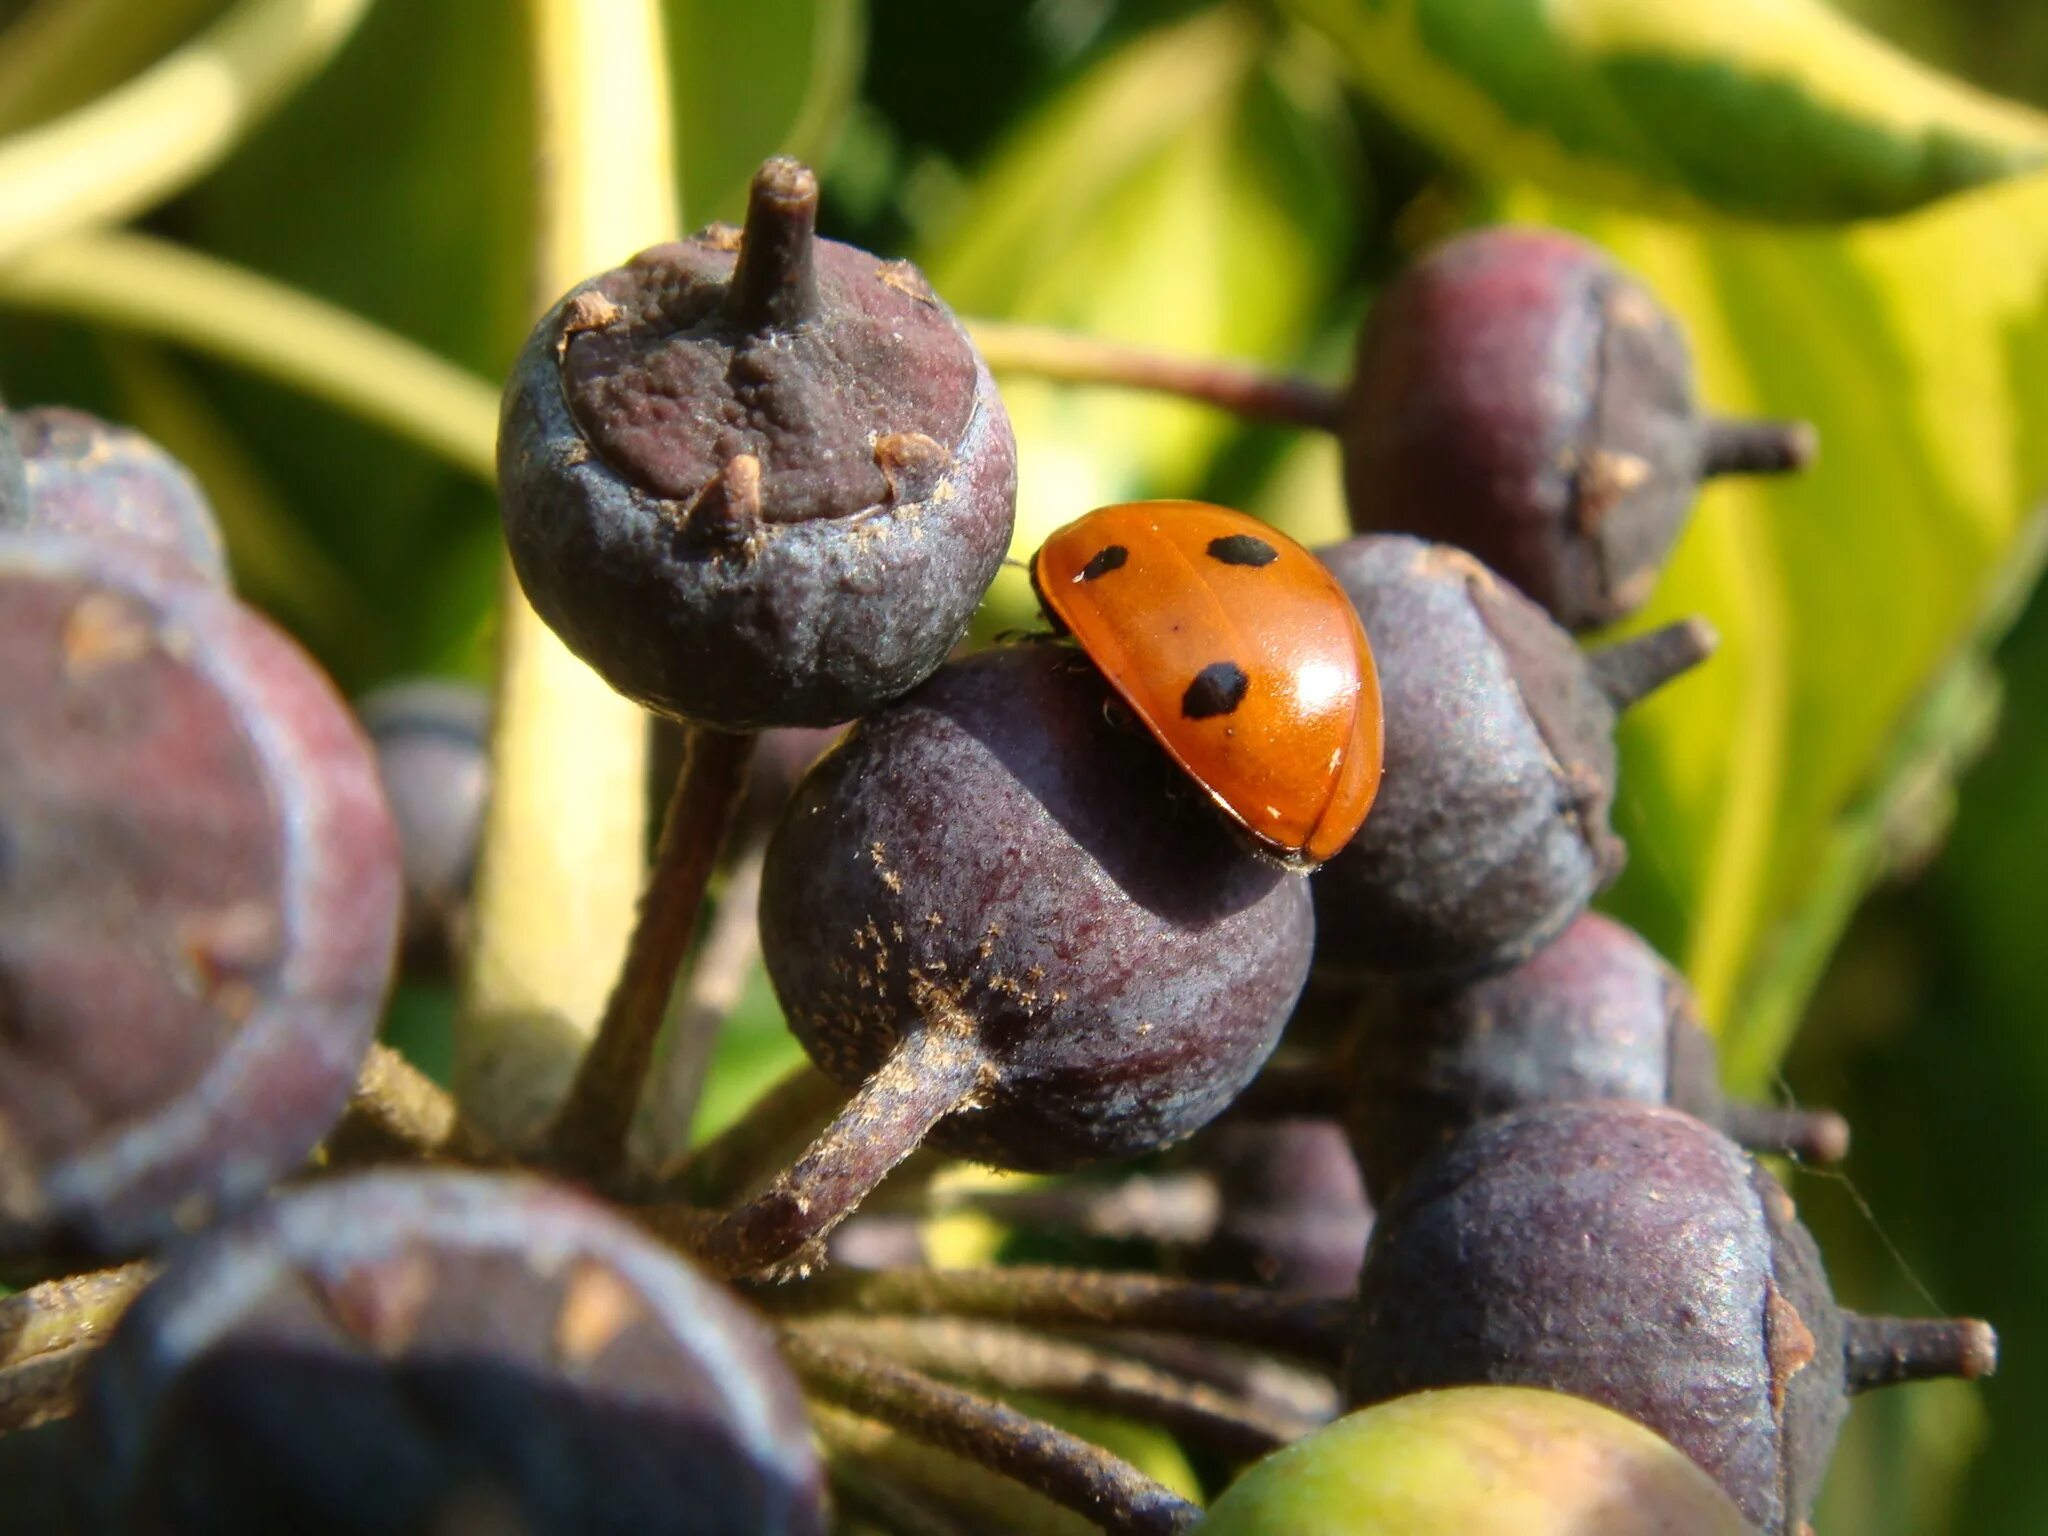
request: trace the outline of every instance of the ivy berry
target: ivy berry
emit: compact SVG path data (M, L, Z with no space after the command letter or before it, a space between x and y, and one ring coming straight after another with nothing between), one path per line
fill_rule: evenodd
M818 183L806 167L778 158L755 175L744 229L717 225L688 240L656 247L572 290L539 324L519 357L505 397L498 450L504 523L513 563L530 602L567 644L621 692L660 712L732 731L847 721L908 690L933 670L961 636L1008 547L1014 514L1015 444L994 383L963 330L915 268L814 236Z
M1679 324L1649 291L1596 247L1554 230L1503 227L1473 231L1441 245L1410 267L1381 294L1361 335L1341 428L1348 505L1358 531L1412 533L1472 551L1574 631L1610 624L1643 604L1684 525L1701 478L1722 473L1783 471L1803 466L1814 452L1813 430L1801 424L1720 420L1703 416L1695 405L1691 363Z

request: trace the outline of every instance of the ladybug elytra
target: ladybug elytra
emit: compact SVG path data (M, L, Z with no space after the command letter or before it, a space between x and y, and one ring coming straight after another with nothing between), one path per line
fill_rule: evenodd
M1076 640L1128 706L1174 760L1261 849L1294 869L1310 869L1341 849L1357 831L1377 791L1382 761L1381 701L1373 658L1354 606L1324 566L1300 544L1246 514L1202 502L1163 500L1105 506L1053 532L1032 560L1033 583L1049 617Z

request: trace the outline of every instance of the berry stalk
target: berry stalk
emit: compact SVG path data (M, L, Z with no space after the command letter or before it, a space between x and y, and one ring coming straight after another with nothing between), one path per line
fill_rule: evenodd
M1081 1271L1054 1267L1020 1266L985 1270L916 1269L824 1274L799 1288L762 1293L756 1298L782 1314L846 1310L872 1316L899 1314L970 1317L1045 1327L1098 1326L1192 1335L1211 1341L1270 1349L1334 1368L1342 1353L1351 1306L1348 1299L1317 1298L1227 1284L1207 1284L1148 1274Z
M783 1353L809 1392L856 1412L878 1419L1014 1479L1095 1522L1113 1536L1171 1536L1189 1529L1201 1517L1199 1508L1116 1457L1089 1442L1008 1407L876 1356L785 1330Z
M735 1122L693 1150L672 1177L664 1178L647 1203L659 1203L665 1197L708 1208L729 1204L800 1148L801 1127L828 1120L845 1104L846 1091L807 1062L770 1086Z
M1212 406L1250 420L1329 432L1337 430L1343 398L1340 390L1311 380L1233 362L1172 356L1139 346L1108 341L1051 328L977 318L968 323L971 335L992 372L1072 384L1107 386L1168 395Z
M1230 1460L1252 1460L1316 1428L1317 1419L1272 1411L1220 1389L1102 1347L1009 1325L950 1318L857 1318L829 1316L789 1322L785 1328L818 1341L880 1355L910 1368L1010 1395L1019 1393L1062 1401L1153 1424Z
M726 1277L759 1276L809 1263L824 1238L918 1145L941 1118L971 1102L986 1066L970 1022L936 1009L906 1032L884 1065L863 1084L809 1148L759 1195L707 1223L700 1212L671 1213L671 1222L658 1207L643 1214L655 1227L670 1227L696 1257Z
M631 1145L629 1162L651 1169L667 1169L686 1152L720 1029L739 1002L759 953L758 909L764 842L758 832L726 855L726 871L717 906L705 926L704 936L673 1000L663 1051L650 1070L646 1138ZM829 1113L829 1100L810 1119Z
M114 1269L39 1284L0 1301L0 1435L68 1416L75 1406L83 1374L107 1332L156 1270L152 1264L134 1263Z
M972 1460L951 1453L876 1418L853 1413L815 1395L805 1400L808 1417L835 1473L841 1466L901 1488L914 1490L921 1499L957 1513L977 1536L1042 1536L1095 1529L1031 1489Z
M372 1044L345 1112L326 1142L330 1164L353 1164L382 1161L445 1158L456 1152L463 1133L458 1111L451 1095L393 1049L379 1042Z
M706 889L742 787L754 738L693 726L685 760L666 813L650 879L639 908L623 966L591 1046L581 1063L550 1136L552 1155L561 1166L591 1178L615 1175L625 1162L627 1137L676 977L693 938Z

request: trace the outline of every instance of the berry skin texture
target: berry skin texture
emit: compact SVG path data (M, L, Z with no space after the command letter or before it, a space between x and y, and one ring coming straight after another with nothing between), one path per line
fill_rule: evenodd
M1351 1414L1262 1460L1221 1495L1192 1536L1755 1536L1754 1530L1714 1483L1668 1442L1611 1410L1562 1393L1512 1387L1472 1387L1414 1394Z
M1609 825L1616 774L1614 731L1618 708L1709 652L1712 634L1696 621L1586 654L1534 604L1463 551L1398 535L1369 535L1318 552L1353 601L1375 648L1385 717L1386 767L1376 804L1359 835L1313 877L1319 925L1318 965L1339 976L1382 975L1452 980L1508 969L1548 943L1622 868L1626 849Z
M1364 998L1352 1047L1346 1118L1372 1196L1383 1205L1419 1162L1477 1120L1540 1103L1610 1098L1671 1105L1709 1123L1752 1151L1788 1152L1817 1164L1837 1162L1847 1153L1848 1129L1837 1115L1729 1101L1719 1089L1715 1045L1700 1024L1697 1002L1685 980L1631 929L1589 911L1527 962L1504 974L1451 988L1384 988Z
M818 186L803 166L775 159L756 175L745 230L716 226L688 240L654 248L573 290L540 322L518 359L504 401L498 450L505 530L520 582L542 618L616 689L655 710L731 730L833 723L857 717L927 677L961 636L1008 547L1014 513L1015 445L994 383L959 325L914 267L813 236Z
M1048 1171L1151 1151L1189 1135L1229 1104L1268 1056L1306 978L1313 924L1305 883L1252 853L1207 809L1148 738L1105 719L1108 690L1092 666L1062 646L1026 643L951 662L909 698L862 721L799 787L768 847L761 908L766 966L793 1030L824 1072L851 1088L879 1068L908 1029L964 1014L978 1071L972 1102L939 1122L934 1140L943 1149L1011 1168Z
M1928 1375L1987 1375L1995 1363L1995 1341L1985 1324L1853 1318L1835 1304L1817 1251L1781 1185L1717 1131L1673 1109L1606 1101L1541 1106L1480 1122L1422 1165L1381 1212L1363 1270L1346 1367L1347 1400L1365 1406L1428 1388L1486 1384L1542 1387L1597 1400L1662 1434L1703 1468L1767 1536L1793 1536L1812 1505L1852 1391Z
M1350 842L1371 805L1381 772L1381 709L1372 653L1348 597L1311 553L1267 525L1224 507L1190 501L1150 501L1103 507L1056 531L1033 557L1032 579L1048 615L1075 638L1162 747L1260 847L1293 868L1310 869Z
M89 539L135 541L184 564L206 580L226 584L228 575L221 532L205 494L181 463L143 434L66 407L44 407L12 413L10 422L25 468L27 498L21 518L12 522L0 511L0 526L53 531Z
M368 744L326 677L286 637L223 590L141 547L16 533L0 543L0 959L0 1255L123 1257L258 1195L302 1160L341 1111L380 1015L395 945L401 891L396 840Z
M764 1324L709 1279L605 1208L568 1189L526 1178L409 1171L359 1175L301 1189L180 1249L117 1326L90 1379L78 1440L86 1531L133 1536L272 1536L499 1530L549 1536L823 1536L822 1480L797 1390Z
M1501 226L1452 238L1414 263L1383 291L1362 331L1340 431L1351 520L1360 532L1408 532L1468 548L1574 631L1605 626L1643 605L1684 525L1701 478L1713 473L1796 469L1813 456L1812 431L1796 424L1707 421L1694 401L1691 363L1680 327L1654 296L1595 246L1555 231Z

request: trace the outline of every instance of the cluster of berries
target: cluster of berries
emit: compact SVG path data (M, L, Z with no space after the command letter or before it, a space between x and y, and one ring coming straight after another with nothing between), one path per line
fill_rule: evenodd
M580 285L534 331L506 391L500 462L507 543L533 606L611 685L690 729L672 822L727 815L754 736L855 722L791 787L778 750L754 760L778 805L760 846L759 952L811 1069L671 1171L629 1169L623 1139L653 1043L613 1017L541 1146L491 1146L373 1037L399 945L421 965L457 949L483 779L481 705L449 690L406 688L364 706L385 761L312 664L228 591L212 521L186 476L134 436L58 412L16 413L0 487L0 1260L33 1285L0 1304L0 1531L931 1533L1046 1529L1075 1513L1107 1532L1800 1532L1852 1392L1993 1365L1984 1324L1863 1319L1840 1309L1784 1188L1742 1148L1828 1161L1847 1151L1837 1117L1725 1101L1691 993L1643 940L1587 909L1625 857L1611 826L1617 712L1711 652L1698 620L1588 652L1573 637L1644 600L1704 474L1802 463L1803 428L1702 418L1676 325L1599 252L1544 232L1484 231L1427 256L1375 308L1342 415L1356 538L1316 553L1227 508L1165 501L1098 509L1052 536L1032 564L1054 635L950 658L1011 540L1017 452L988 368L917 270L815 237L816 180L778 160L757 175L744 228L717 226ZM898 1212L942 1209L941 1154L1060 1179L980 1201L1012 1221L1160 1239L1153 1270L856 1268L858 1206L897 1168ZM1074 1401L1167 1426L1230 1483L1209 1512L1001 1396ZM1147 1171L1110 1184L1071 1171L1156 1154ZM825 1127L778 1167L804 1112Z

